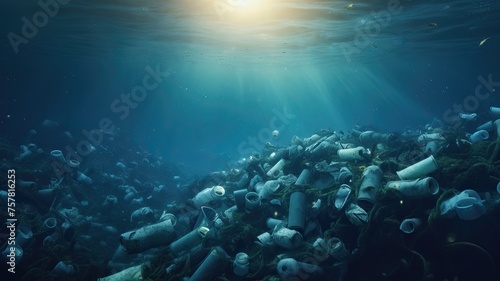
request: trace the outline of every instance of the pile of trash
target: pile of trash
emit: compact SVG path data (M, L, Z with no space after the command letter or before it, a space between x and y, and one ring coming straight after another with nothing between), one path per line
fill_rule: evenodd
M407 130L396 133L379 133L370 128L357 126L347 133L324 130L305 138L294 136L288 146L279 146L267 143L263 149L241 159L236 166L184 183L182 177L171 171L166 177L157 178L165 165L161 160L136 153L98 171L84 168L77 160L65 158L61 150L53 150L46 154L34 144L24 145L13 163L21 165L34 157L50 157L57 167L72 170L61 179L50 177L36 181L19 180L20 194L34 202L50 202L47 214L23 213L25 228L18 233L17 249L19 259L23 254L23 247L36 249L30 239L37 235L43 254L55 253L66 258L48 263L38 262L33 251L27 259L38 268L24 275L23 280L49 279L55 276L77 280L88 279L94 267L100 280L417 280L496 280L500 263L500 212L500 137L493 139L490 135L500 135L500 120L488 122L478 127L476 132L468 135L435 119L422 130ZM50 174L46 162L41 161L39 174ZM167 192L177 193L176 200L165 201ZM463 121L471 122L476 119L463 115ZM98 164L100 160L87 162L86 167ZM102 259L88 257L97 253L106 258ZM10 168L11 164L4 162L3 169ZM50 180L48 186L39 184Z
M172 209L172 213L164 213L158 222L120 235L121 244L112 262L124 253L142 252L151 248L166 246L157 258L140 266L134 266L99 280L137 280L137 276L154 280L420 280L476 280L494 280L500 255L494 236L500 233L500 228L496 227L493 235L484 231L499 223L498 214L499 190L495 190L499 171L490 160L473 154L475 144L485 139L483 129L467 138L458 138L445 130L432 128L427 133L406 131L402 134L386 134L355 128L347 135L327 131L302 139L295 136L288 147L277 147L269 143L262 152L256 152L241 161L241 166L225 171L218 171L192 184L189 189L197 192L187 203ZM492 189L480 186L482 196L471 187L459 190L440 179L455 175L446 175L443 167L454 159L477 165L485 165L494 170L490 175ZM474 264L474 273L467 273L459 267L464 263ZM184 233L177 231L181 220ZM455 168L469 171L469 166Z

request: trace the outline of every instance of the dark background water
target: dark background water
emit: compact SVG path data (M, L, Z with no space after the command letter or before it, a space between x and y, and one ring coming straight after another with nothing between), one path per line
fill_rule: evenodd
M144 148L173 162L183 163L188 170L201 173L224 168L226 162L247 156L249 151L261 148L266 141L284 145L295 135L306 137L321 129L348 130L356 124L371 125L381 131L400 131L408 127L423 126L434 118L443 118L443 114L455 104L463 104L480 83L476 77L491 75L493 81L499 81L500 5L498 1L368 1L360 2L330 1L255 1L259 6L253 10L235 4L234 10L222 12L214 7L215 1L70 1L66 4L59 3L57 12L15 51L9 39L10 32L22 36L23 16L33 23L33 16L44 9L35 1L17 1L7 0L0 12L2 38L0 76L1 106L0 126L3 135L16 145L25 143L30 129L39 129L44 119L54 120L77 139L83 139L82 130L98 128L100 120L108 117L123 135ZM142 83L148 66L170 72L123 120L112 106L112 102ZM480 113L481 121L493 118L486 110L490 105L500 105L498 90L468 109ZM61 148L65 141L54 136L54 140L47 141L47 150ZM269 134L274 125L281 127L280 140L272 140ZM386 13L391 3L397 6L398 13ZM356 48L356 54L346 57L345 48ZM278 112L288 112L288 118L284 120Z

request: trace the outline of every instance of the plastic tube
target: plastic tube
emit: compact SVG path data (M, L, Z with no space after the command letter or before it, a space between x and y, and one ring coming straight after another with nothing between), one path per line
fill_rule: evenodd
M309 214L309 218L315 218L319 215L320 211L320 210L322 203L321 199L318 198L311 208L311 210Z
M366 211L358 205L356 204L350 204L346 209L345 213L348 219L352 224L357 226L361 226L365 225L368 221L368 215Z
M67 241L72 241L73 238L75 234L76 230L71 224L67 222L63 222L61 226L62 232L62 238L66 240Z
M313 244L314 252L315 250L314 255L321 258L319 259L322 260L323 260L329 257L329 251L327 242L322 238L317 238Z
M376 200L376 194L381 184L383 176L383 172L379 167L375 165L371 165L363 171L362 180L359 190L357 200L360 201L366 201L373 204Z
M201 263L207 256L210 252L208 251L211 249L208 249L202 245L198 245L193 249L189 251L189 256L185 258L189 258L189 263L192 264L188 267L191 271L199 265L201 264ZM185 259L180 259L185 262L187 260ZM183 268L185 265L183 262L182 264Z
M476 130L485 130L489 131L494 129L494 126L493 121L489 120L491 121L489 121L485 123L484 123L476 128Z
M36 185L37 184L33 181L16 180L16 185L17 187L28 188L34 188Z
M168 213L165 211L164 210L158 221L161 222L161 221L170 220L173 226L175 226L177 223L177 218L174 214L170 213Z
M211 228L215 222L219 217L218 218L218 213L214 209L207 206L202 206L201 208L201 212L203 216L204 219L202 224Z
M467 113L460 113L459 116L462 120L471 121L473 121L477 119L477 114L475 113L465 114Z
M292 258L286 258L279 261L277 266L277 270L282 280L299 280L299 276L302 277L306 276L314 280L321 277L324 273L323 269L316 265L307 263L299 262Z
M479 141L485 140L489 138L489 134L488 131L484 130L481 130L477 131L469 136L469 140L473 143L475 143Z
M241 252L236 254L233 264L233 271L235 275L243 277L244 276L248 274L249 270L249 257L245 252Z
M273 245L274 245L274 243L273 238L269 232L265 232L257 236L257 241L255 241L256 244L261 247L269 247Z
M220 186L214 186L210 188L207 188L201 191L193 198L193 202L196 207L199 208L203 205L207 204L213 201L221 200L225 194L225 190L224 187Z
M345 184L342 184L337 192L333 198L333 204L337 210L341 210L345 205L351 193L351 189L349 185Z
M302 139L296 135L294 135L291 140L291 143L295 145L302 145L303 143Z
M262 179L266 179L266 174L263 169L261 165L261 161L262 157L260 153L256 152L254 152L249 158L247 167L244 169L249 173L253 175L255 171Z
M22 145L20 146L22 151L19 156L19 157L16 158L16 161L18 161L28 157L32 155L33 153L33 151L26 146L24 145Z
M321 139L321 135L320 137L318 134L314 134L312 135L308 138L304 138L302 143L304 144L302 145L308 146L312 144Z
M175 233L173 225L171 220L167 220L150 225L131 231L124 233L120 235L120 242L124 247L128 253L138 253L156 247L162 246L172 242L175 237Z
M52 197L54 194L55 189L51 188L47 188L45 189L40 189L36 191L37 196L39 196L41 198L52 198Z
M136 210L131 214L130 221L132 223L136 223L140 221L149 218L147 217L152 218L154 215L154 213L152 209L148 207L143 207Z
M407 180L416 179L426 175L438 169L438 165L436 161L432 155L402 170L396 172L400 179L403 180Z
M439 144L438 141L430 141L425 145L424 152L428 154L429 155L433 155L437 152L439 148Z
M261 203L261 201L259 195L255 192L248 192L245 196L245 209L247 213L250 213L256 210L260 207Z
M338 149L337 154L341 159L346 160L365 160L369 153L364 147L360 146L355 148Z
M66 160L61 150L52 150L50 153L53 159L62 164L66 164Z
M110 261L111 262L115 263L119 262L118 263L126 261L128 256L129 256L126 250L123 246L124 245L119 244L112 257Z
M124 197L124 201L128 203L128 202L132 201L135 196L137 193L133 191L129 191L129 193L128 191Z
M247 187L250 181L250 179L248 173L244 173L239 180L236 185L238 189L242 189Z
M304 149L301 145L294 145L288 148L288 158L291 159L295 159L297 158L303 153Z
M248 190L246 189L240 189L242 190L237 190L233 192L233 196L237 207L238 211L244 211L245 209L245 197L248 192Z
M272 236L274 243L286 249L294 249L298 247L302 244L303 239L302 236L299 232L285 227L281 224L279 224L274 228Z
M50 235L46 236L43 241L42 244L43 247L46 248L50 246L55 245L57 241L59 238L59 234L56 232L55 232Z
M54 229L57 225L57 220L55 218L51 217L48 218L44 221L43 226L47 229Z
M492 107L494 106L490 107L490 112L494 114L495 115L500 115L500 107Z
M360 134L359 137L360 142L364 144L371 144L381 142L387 142L391 139L392 135L390 134L382 134L377 132L371 131L365 131Z
M210 253L195 272L189 279L189 281L205 281L212 280L222 273L226 265L230 258L228 254L227 254L222 247L216 246Z
M281 223L286 223L282 220L281 220L273 218L268 218L266 221L266 227L267 225L268 229L273 230L276 226L277 225Z
M439 184L435 179L431 177L426 177L428 178L419 179L411 181L391 181L387 183L386 188L398 190L404 197L411 198L420 198L427 197L435 195L439 192Z
M76 171L76 179L77 181L87 185L91 185L92 183L92 179L83 173L79 171Z
M276 180L269 180L263 184L261 189L258 192L260 198L266 198L268 197L278 190L280 186L280 183Z
M446 139L439 133L423 133L425 134L421 134L417 139L418 144L422 146L431 141L446 141Z
M312 145L315 147L311 149L310 148L309 152L312 158L318 158L323 156L326 154L334 153L335 151L335 146L331 143L325 140L320 143L316 145L317 144ZM308 149L309 148L306 148L306 152Z
M349 258L350 254L347 250L344 244L339 238L333 237L327 241L327 243L328 251L329 255L333 257L337 260L339 261L343 261Z
M341 167L338 173L331 173L335 178L335 182L338 184L345 184L349 183L352 179L353 177L353 173L346 167Z
M117 197L113 195L107 195L107 196L105 200L102 205L105 206L112 206L117 204Z
M477 199L472 197L467 197L469 198L463 198L457 201L455 206L455 210L457 214L458 217L463 220L474 220L486 213L486 209L482 202L481 201Z
M474 198L477 200L481 200L481 198L478 193L474 190L470 189L467 189L454 196L444 201L443 201L439 207L440 215L445 218L452 218L456 216L457 214L455 208L456 205L459 200L465 198L470 198L468 197Z
M69 276L73 275L77 273L77 271L73 265L67 264L62 261L58 262L60 263L57 263L53 270L53 273L60 276Z
M183 253L192 249L198 245L200 245L209 230L209 229L203 226L193 230L175 241L171 243L170 247L171 251L174 256L179 256Z
M227 209L223 212L223 215L230 221L228 222L232 222L233 220L233 216L236 211L237 211L237 207L238 206L234 205L233 206Z
M288 222L287 227L290 229L295 230L301 233L303 233L306 220L306 212L305 208L306 202L306 198L304 193L300 191L294 191L290 196L289 210L288 217Z
M282 158L265 174L269 177L276 179L282 175L283 175L283 169L286 163L284 159Z
M297 179L295 183L296 186L303 186L309 183L309 181L311 173L309 169L303 169L301 173Z
M422 223L422 222L420 219L416 218L410 218L402 221L400 225L400 230L405 233L408 234L410 234L414 232Z
M75 169L79 168L80 164L80 162L76 160L72 159L67 162L68 167Z

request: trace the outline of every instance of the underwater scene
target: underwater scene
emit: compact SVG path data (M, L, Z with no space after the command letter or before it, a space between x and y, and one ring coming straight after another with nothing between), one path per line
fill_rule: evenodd
M201 281L500 281L500 30L500 0L82 0L3 0L0 11L2 42L0 46L0 252L2 280Z

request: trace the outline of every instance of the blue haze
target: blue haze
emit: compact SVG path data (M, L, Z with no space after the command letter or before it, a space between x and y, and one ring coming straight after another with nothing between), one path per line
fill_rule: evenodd
M293 135L306 137L321 129L348 130L357 124L374 126L378 131L395 132L410 127L423 126L435 117L442 118L445 111L474 93L480 75L499 81L500 5L498 1L400 1L402 10L370 38L369 44L347 59L343 50L347 44L354 47L357 30L362 30L373 17L371 13L387 10L388 1L372 1L356 2L350 9L348 1L266 1L274 4L251 18L242 11L226 12L221 19L210 0L190 1L83 1L73 0L61 6L59 12L26 44L20 44L17 55L8 38L9 31L20 35L24 16L31 20L33 14L41 9L35 1L4 1L0 14L2 39L0 69L1 114L0 129L12 143L22 143L30 130L39 126L44 119L54 120L73 133L76 138L83 138L80 130L97 128L101 118L110 118L120 131L140 146L173 162L182 163L187 171L201 174L224 168L227 162L249 155L241 155L242 142L259 137L259 133L268 128L274 110L286 110L295 116L282 130L278 144L287 145ZM110 108L111 102L141 83L148 66L154 68L158 65L171 74L122 120ZM478 112L484 112L490 105L500 105L498 97L494 94L479 104ZM480 41L490 38L480 47Z

